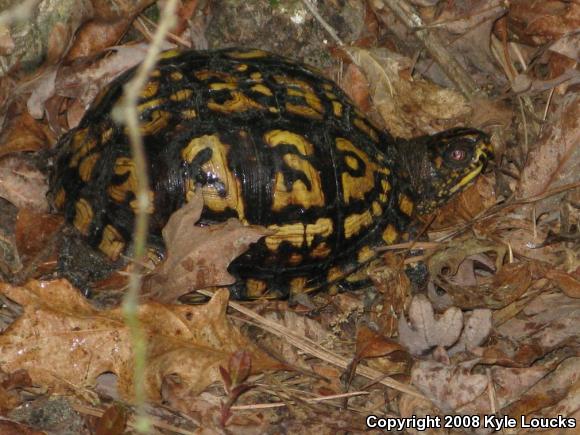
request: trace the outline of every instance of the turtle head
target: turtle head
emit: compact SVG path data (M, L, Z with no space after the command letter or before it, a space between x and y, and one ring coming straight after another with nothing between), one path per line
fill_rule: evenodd
M407 174L418 214L428 214L470 185L483 170L489 160L493 158L493 148L488 135L476 129L462 128L456 128L432 135L416 138L406 141L399 147L402 162L404 166L403 171Z

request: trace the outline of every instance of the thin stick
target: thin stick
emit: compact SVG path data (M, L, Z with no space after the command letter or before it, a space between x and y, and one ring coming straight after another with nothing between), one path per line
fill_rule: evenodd
M139 122L137 106L140 91L147 81L150 73L154 67L163 42L167 33L174 23L177 0L168 0L162 10L158 27L153 36L153 40L144 60L138 69L133 79L126 84L124 91L124 100L114 110L113 116L126 124L130 141L133 161L135 165L137 186L135 192L137 207L136 211L134 237L134 259L140 260L144 255L146 246L148 227L148 215L147 211L150 207L148 171L143 142L139 129ZM138 298L141 281L140 263L136 260L134 273L129 276L129 289L123 301L123 311L131 336L133 346L135 403L137 412L136 417L136 430L142 432L149 431L149 423L145 410L145 378L146 338L140 324L138 316Z
M229 301L229 306L241 313L256 321L260 328L285 340L302 351L343 369L346 369L350 363L348 359L329 351L314 341L297 334L292 330L274 321L267 319L251 310L239 303L233 301ZM380 383L395 390L403 392L419 398L425 399L425 397L412 386L399 382L393 379L388 378L380 380ZM357 368L357 374L373 380L382 377L383 373L369 367L359 365ZM205 290L198 290L198 292L207 296L213 296L213 293Z
M328 24L320 14L314 5L308 0L302 0L305 6L309 9L311 13L321 25L335 41L340 47L345 45L333 28Z
M364 395L369 395L369 392L361 391L357 391L359 392L354 392L339 394L302 399L308 403L313 403L326 401L336 399L340 399L354 397ZM275 403L267 403L248 405L239 405L230 407L233 410L244 410L263 409L283 407L288 406L288 403L284 402L279 402Z
M434 32L426 29L422 19L416 12L412 5L400 0L382 0L406 27L415 31L417 38L421 41L432 58L436 61L447 76L457 87L464 95L467 99L472 100L476 98L481 93L471 76L456 59L452 56L447 48L447 44Z

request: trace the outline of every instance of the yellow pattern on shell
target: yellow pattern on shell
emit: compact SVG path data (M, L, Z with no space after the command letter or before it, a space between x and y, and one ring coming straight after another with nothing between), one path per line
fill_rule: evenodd
M387 245L391 245L395 243L397 240L399 235L396 229L392 224L388 224L384 231L383 230L382 238Z
M370 211L367 210L362 213L354 213L346 217L344 221L344 234L347 239L357 235L363 230L371 225L373 221Z
M123 238L119 232L111 225L106 225L103 231L102 237L99 246L99 250L105 254L111 261L117 261L119 258L125 247L125 242Z
M230 95L231 98L222 103L218 103L211 99L210 98L206 106L211 110L226 114L243 112L254 109L265 109L265 107L248 97L240 91L232 91Z
M75 203L75 214L73 224L78 231L85 236L88 235L89 229L93 219L94 215L93 209L89 202L86 199L82 198Z
M230 145L222 142L217 134L212 135L206 135L192 139L188 144L181 152L181 156L187 163L191 163L198 154L210 148L211 152L211 156L209 160L201 165L201 169L207 174L211 174L216 179L220 180L223 185L223 191L219 190L215 184L207 184L202 187L202 193L205 206L215 212L222 212L229 208L236 211L239 219L243 222L246 222L245 215L244 202L242 194L242 189L240 181L233 171L228 167L228 154L230 149Z
M290 189L287 189L284 174L279 172L275 175L272 210L279 211L289 205L299 205L306 209L313 207L323 206L325 201L319 172L304 157L311 155L314 149L313 145L302 136L296 133L284 130L272 130L264 134L264 140L270 147L275 148L281 145L294 145L300 155L292 154L288 153L283 156L284 163L289 167L302 173L308 180L311 186L310 190L302 180L298 180L294 181Z
M100 157L100 153L95 153L91 155L84 158L81 162L78 171L79 171L79 175L82 181L87 182L90 180L94 167Z

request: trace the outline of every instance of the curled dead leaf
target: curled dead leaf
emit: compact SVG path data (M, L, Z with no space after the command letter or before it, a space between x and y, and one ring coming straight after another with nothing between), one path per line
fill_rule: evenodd
M532 282L533 265L527 262L523 263L513 263L502 266L503 260L507 251L506 247L500 244L476 239L469 239L464 241L458 240L453 242L445 248L433 254L427 261L432 280L438 286L446 291L453 304L463 309L487 308L498 309L504 307L516 300L527 291ZM476 273L479 268L484 268L485 272Z
M30 114L24 112L11 118L3 129L0 138L0 158L10 154L26 151L37 151L48 148L55 140L54 135L49 128L35 120Z
M555 269L547 270L546 277L549 279L559 287L568 297L575 298L580 298L580 280L572 275Z
M513 263L504 266L496 275L477 286L459 286L444 284L445 289L451 297L454 304L464 309L484 308L499 309L508 305L524 294L533 282L532 275L532 266L528 263Z

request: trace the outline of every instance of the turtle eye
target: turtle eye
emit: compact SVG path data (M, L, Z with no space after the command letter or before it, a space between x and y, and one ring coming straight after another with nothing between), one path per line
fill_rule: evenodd
M466 156L466 154L465 150L461 149L455 149L451 151L450 155L451 159L457 162L460 162L464 160Z

